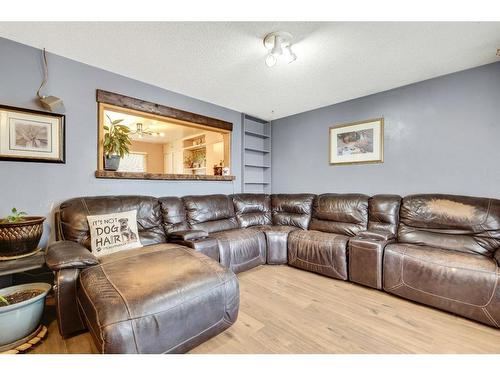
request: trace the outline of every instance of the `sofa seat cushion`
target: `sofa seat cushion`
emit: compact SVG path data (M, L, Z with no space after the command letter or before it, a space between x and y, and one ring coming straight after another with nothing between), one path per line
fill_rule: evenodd
M429 305L498 327L500 323L500 310L499 269L494 259L482 255L404 243L388 244L384 255L383 280L384 290L391 293L425 304Z
M104 353L172 353L185 352L214 336L227 328L236 320L239 306L239 289L237 279L233 272L221 266L217 262L194 250L175 244L160 244L143 248L115 253L102 258L100 264L83 270L78 281L78 300L83 317L99 349Z
M325 275L334 278L345 280L348 278L347 265L347 246L349 238L348 236L311 230L310 231L298 230L290 233L288 237L288 264L292 266Z
M264 232L249 228L243 229L235 229L212 233L209 236L218 240L219 249L220 263L237 273L250 269L259 265L265 264L266 260L266 242Z

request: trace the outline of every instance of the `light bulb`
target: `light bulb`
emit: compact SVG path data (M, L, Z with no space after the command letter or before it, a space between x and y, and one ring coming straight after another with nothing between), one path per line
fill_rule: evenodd
M277 60L275 56L274 55L270 53L271 54L268 54L265 60L265 62L268 67L272 67L276 64Z
M287 46L285 49L285 51L284 56L286 60L289 64L293 62L297 59L297 55L291 50L291 46Z
M278 36L277 35L274 39L274 44L270 54L277 55L281 55L283 54L282 43L282 39Z

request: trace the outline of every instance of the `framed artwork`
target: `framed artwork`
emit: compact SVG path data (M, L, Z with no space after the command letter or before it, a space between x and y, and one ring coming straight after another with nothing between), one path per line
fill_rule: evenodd
M59 163L65 163L65 116L61 114L57 114L46 112L0 105L0 160L13 161Z
M384 118L375 119L334 126L329 129L330 140L329 161L331 165L351 164L362 163L383 163Z

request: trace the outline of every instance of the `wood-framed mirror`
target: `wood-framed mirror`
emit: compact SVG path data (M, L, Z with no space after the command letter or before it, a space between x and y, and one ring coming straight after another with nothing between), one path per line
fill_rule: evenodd
M96 177L109 178L196 180L233 180L231 173L231 144L232 124L223 121L128 97L121 95L98 90L98 163ZM105 135L113 124L123 126L130 141L128 154L120 158L118 168L113 171L108 162L104 146Z

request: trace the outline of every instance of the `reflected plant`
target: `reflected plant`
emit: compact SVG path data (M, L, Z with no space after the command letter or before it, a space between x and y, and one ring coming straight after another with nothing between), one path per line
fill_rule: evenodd
M122 158L129 153L129 145L131 145L130 135L129 137L130 130L127 126L119 124L123 121L123 119L119 119L112 121L108 114L107 116L111 126L103 126L105 131L103 143L103 149L106 157L113 155L118 155Z

